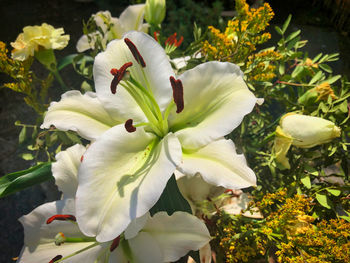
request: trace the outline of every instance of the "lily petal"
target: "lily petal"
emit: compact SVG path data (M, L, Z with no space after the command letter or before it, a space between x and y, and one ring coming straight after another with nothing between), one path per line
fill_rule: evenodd
M230 189L238 189L256 185L256 177L254 173L247 165L244 156L237 154L234 143L230 140L221 139L211 143L195 152L191 153L183 153L183 161L177 169L184 174L193 176L197 173L200 173L203 179L210 184L224 187Z
M94 140L107 130L117 124L125 122L115 115L110 115L108 111L105 110L103 106L94 93L88 92L83 95L78 91L68 91L62 95L60 102L52 102L45 116L43 124L41 125L41 129L48 128L52 125L61 130L65 131L70 130L75 131L84 138L90 140Z
M134 30L140 30L143 24L143 20L144 14L145 4L138 4L136 5L131 5L126 8L121 14L119 18L119 23L123 26L124 32L126 32Z
M133 219L144 215L158 200L170 177L181 160L181 146L175 135L170 133L160 141L151 133L146 133L142 128L138 128L135 132L129 133L125 130L124 125L118 125L107 131L92 144L84 155L84 159L79 170L79 183L76 201L77 220L82 232L88 236L96 236L97 241L102 242L111 240L122 233Z
M140 32L133 31L127 33L124 37L129 39L135 44L147 66L143 68L137 63L128 47L123 40L115 40L109 43L105 52L98 54L95 58L93 70L96 90L98 98L102 101L105 107L126 119L132 118L136 121L146 121L144 114L131 96L122 86L123 81L118 85L116 94L111 94L110 86L113 76L109 71L113 68L119 68L127 62L132 62L133 66L128 69L133 77L146 88L151 90L162 111L166 108L172 98L172 89L170 84L169 77L174 74L166 55L162 47L148 35Z
M161 248L163 255L163 262L172 262L177 260L191 250L198 250L209 242L211 238L208 230L204 223L196 217L184 212L175 212L170 216L165 212L159 212L149 219L142 231L143 231L151 235L157 242Z
M133 262L138 263L158 263L167 262L167 261L163 259L163 256L161 248L159 243L156 242L159 240L154 239L153 236L148 233L144 232L140 232L135 238L128 240L132 255Z
M140 217L135 219L132 221L124 232L125 239L130 239L136 236L139 232L144 226L146 223L148 219L149 221L150 215L148 211L147 213Z
M59 232L68 233L72 237L85 237L81 233L77 225L75 224L63 221L53 221L50 225L46 224L46 220L50 217L54 215L61 214L68 214L75 215L74 203L74 199L67 199L43 204L35 209L30 213L26 215L21 217L19 220L22 224L24 228L24 242L26 246L28 246L30 251L33 251L39 244L50 243L54 243L54 239L55 235ZM48 260L50 260L56 255L54 255Z
M182 81L184 92L184 109L179 115L174 112L169 117L170 130L174 132L185 149L194 150L204 146L210 142L226 135L239 125L245 115L252 111L257 99L247 87L242 77L243 73L240 71L239 67L231 63L223 62L207 62L187 71L178 78Z
M58 187L58 188L63 194L65 198L75 198L76 191L78 186L78 180L77 176L82 156L86 150L85 146L77 144L68 148L64 151L59 152L56 156L57 161L52 164L52 173L55 179L55 183Z

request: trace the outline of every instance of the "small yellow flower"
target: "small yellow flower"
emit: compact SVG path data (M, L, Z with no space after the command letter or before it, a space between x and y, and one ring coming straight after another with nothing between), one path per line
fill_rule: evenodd
M69 39L69 35L63 35L65 31L61 28L56 29L52 26L44 23L40 26L27 26L23 28L23 33L19 34L15 42L12 42L11 45L14 49L12 51L12 58L18 60L22 61L26 60L29 56L34 56L34 52L39 50L39 46L45 49L63 49L68 43Z

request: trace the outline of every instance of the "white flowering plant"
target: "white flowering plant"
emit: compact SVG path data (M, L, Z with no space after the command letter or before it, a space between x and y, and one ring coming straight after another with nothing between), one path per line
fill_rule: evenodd
M269 33L263 31L274 15L268 3L251 10L244 0L236 0L236 17L228 21L224 32L209 25L208 31L194 23L192 41L174 32L169 36L166 20L166 1L147 0L145 4L129 5L118 17L109 11L98 11L83 26L83 34L74 45L77 52L57 61L54 52L65 47L70 37L63 30L44 23L40 26L27 26L12 44L12 57L8 56L5 44L0 42L1 59L0 70L14 79L3 86L25 94L27 104L36 110L38 116L36 124L15 123L21 128L19 143L28 147L20 155L32 164L29 169L8 174L0 178L0 198L53 178L62 196L60 200L41 205L19 219L25 229L24 246L16 262L176 262L264 262L271 259L282 263L283 244L291 240L292 232L272 227L270 218L277 213L264 210L264 200L277 200L281 191L288 197L299 195L314 201L303 215L299 214L300 222L282 221L287 230L302 225L304 231L315 220L341 219L350 222L349 201L349 152L350 84L345 77L334 75L328 63L337 59L337 55L319 55L312 59L300 50L307 42L300 39L299 30L286 35L291 17L280 27L274 28L282 38L274 46L259 50L259 46L269 38ZM72 74L83 75L83 83L69 88L58 72L69 65L73 66ZM39 86L32 83L35 59L48 70L48 77ZM60 97L49 98L49 88L58 84L62 87ZM294 245L299 254L318 257L298 243ZM350 250L345 250L343 255L350 255Z

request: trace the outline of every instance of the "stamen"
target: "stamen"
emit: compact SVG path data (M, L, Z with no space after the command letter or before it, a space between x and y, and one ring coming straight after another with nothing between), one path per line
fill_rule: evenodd
M49 263L53 263L61 259L62 259L63 256L62 255L59 255L55 256L51 261L50 259Z
M128 119L125 123L125 128L129 133L134 132L136 131L136 127L133 126L133 121L132 119Z
M177 38L177 34L176 31L173 35L169 36L165 42L165 45L170 45L174 46L179 47L183 41L183 36L180 37L179 41L175 38Z
M57 214L59 215L55 215L47 219L46 223L49 224L55 220L64 221L74 221L74 222L76 221L76 217L73 215L63 215Z
M80 162L83 162L84 158L84 155L82 155L80 159Z
M117 86L121 80L122 80L126 73L127 68L131 67L133 65L132 62L126 62L119 70L115 68L112 68L110 71L110 72L114 77L111 83L110 87L112 94L115 94L116 92Z
M118 236L118 237L114 239L110 247L110 252L112 252L119 246L120 240L120 236Z
M184 108L183 90L183 86L181 81L180 79L176 80L172 75L170 78L171 85L173 90L173 98L175 103L177 107L177 109L176 113L181 113Z
M130 39L126 38L124 40L125 44L126 43L135 59L142 67L146 67L146 64L143 58L139 52L137 48L133 42Z

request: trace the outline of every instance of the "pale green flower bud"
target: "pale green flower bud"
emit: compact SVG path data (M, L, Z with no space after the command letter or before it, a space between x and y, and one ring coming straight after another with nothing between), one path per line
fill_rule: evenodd
M285 168L290 169L290 165L286 156L291 145L293 145L302 148L309 148L329 142L333 139L339 137L341 133L341 129L332 122L318 117L303 115L292 113L288 113L281 118L280 125L276 130L276 135L274 147L274 151L276 156L276 161L283 165Z
M146 1L145 12L145 19L149 24L154 25L156 26L161 24L165 17L166 9L166 4L165 0L148 0Z
M340 136L341 132L340 128L336 126L333 122L317 117L316 117L291 113L284 115L281 119L280 125L284 133L290 136L293 140L292 145L303 148L310 148L322 144L329 142L333 139Z

